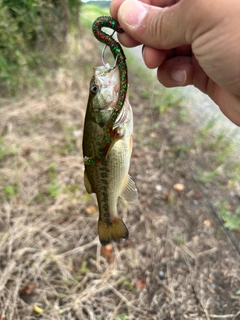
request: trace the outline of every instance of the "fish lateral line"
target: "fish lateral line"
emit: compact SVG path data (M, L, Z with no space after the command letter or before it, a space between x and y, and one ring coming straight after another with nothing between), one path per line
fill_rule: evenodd
M84 159L84 164L86 165L97 164L101 162L102 160L106 159L114 144L118 139L123 138L117 134L116 129L111 129L113 128L112 123L107 130L108 130L108 134L104 136L103 141L104 139L104 144L102 148L100 148L99 153L94 157L89 157L85 156Z
M115 63L119 70L119 75L120 85L117 102L113 108L111 116L109 121L106 126L105 133L104 131L103 145L100 149L97 155L92 157L84 157L84 164L90 165L98 163L105 159L110 151L111 146L114 142L114 130L113 128L118 116L122 109L126 98L128 85L128 72L125 55L121 46L113 37L113 35L110 35L101 30L105 27L109 28L119 33L125 32L116 20L109 16L100 16L93 22L92 29L94 35L97 40L109 47L115 59Z

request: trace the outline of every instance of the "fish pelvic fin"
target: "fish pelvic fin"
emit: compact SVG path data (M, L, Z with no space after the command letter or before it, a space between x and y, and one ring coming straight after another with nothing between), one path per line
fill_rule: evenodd
M122 219L118 217L114 217L112 220L107 222L101 219L99 219L98 223L98 227L99 239L102 245L104 246L108 244L112 241L116 242L120 242L121 239L128 239L128 230L125 224Z
M120 196L126 200L127 202L132 203L136 203L138 199L138 192L136 186L134 182L129 175L127 175L122 188Z
M84 183L86 190L89 194L94 193L94 190L93 190L88 178L86 171L84 171Z

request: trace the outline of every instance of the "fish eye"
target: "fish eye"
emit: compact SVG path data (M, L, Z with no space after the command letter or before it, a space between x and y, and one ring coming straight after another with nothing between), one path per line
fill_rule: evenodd
M94 95L96 95L98 91L98 89L99 89L97 85L92 85L90 88L90 92Z

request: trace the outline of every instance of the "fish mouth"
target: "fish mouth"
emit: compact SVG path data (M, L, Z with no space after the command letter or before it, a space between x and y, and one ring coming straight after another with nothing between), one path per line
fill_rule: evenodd
M109 68L108 68L104 66L95 67L94 70L94 75L92 79L92 81L95 81L95 84L102 86L100 87L105 87L105 88L109 86L113 86L114 88L115 93L118 93L120 85L119 69L116 66L114 69L110 69L110 65L106 64L109 66Z

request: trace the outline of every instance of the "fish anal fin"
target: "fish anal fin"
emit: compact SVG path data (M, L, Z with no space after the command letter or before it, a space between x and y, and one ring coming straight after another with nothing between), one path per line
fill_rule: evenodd
M120 242L123 239L128 239L128 230L122 219L118 217L116 217L111 220L113 221L107 221L107 222L101 219L99 219L98 223L98 227L99 239L102 245L104 246L108 244L112 241L116 242Z
M84 171L84 183L86 190L89 194L94 193L94 192L88 178L86 171Z
M125 184L124 182L123 188L121 192L120 196L130 203L135 203L138 199L138 192L135 183L128 174L126 179L125 180Z

